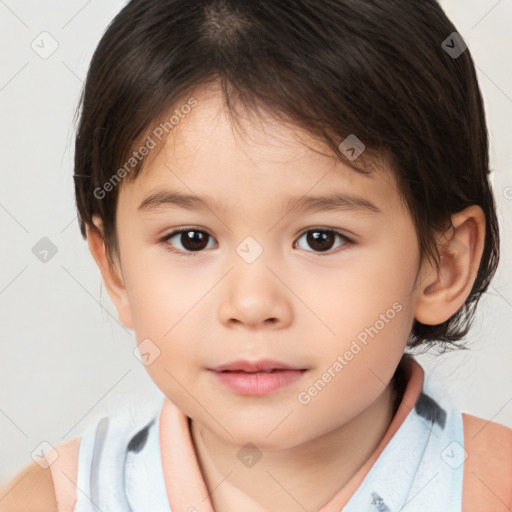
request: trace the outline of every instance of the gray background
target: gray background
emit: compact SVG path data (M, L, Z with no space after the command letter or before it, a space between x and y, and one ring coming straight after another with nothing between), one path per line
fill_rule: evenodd
M101 282L101 275L79 232L74 205L72 171L74 127L73 116L90 58L106 26L126 2L118 0L70 0L66 1L0 0L0 141L1 145L0 224L1 249L0 299L0 483L26 464L42 441L55 444L81 433L98 418L126 406L134 413L161 395L134 353L135 336L118 322L116 312ZM512 214L512 152L509 138L512 115L512 81L511 52L512 0L447 0L440 2L468 44L474 58L486 104L491 143L494 188L497 196L503 241L501 267L487 295L482 298L476 323L467 341L472 350L438 356L434 353L417 356L422 365L443 379L451 395L464 411L512 427L512 263ZM58 251L43 263L32 250L46 236Z

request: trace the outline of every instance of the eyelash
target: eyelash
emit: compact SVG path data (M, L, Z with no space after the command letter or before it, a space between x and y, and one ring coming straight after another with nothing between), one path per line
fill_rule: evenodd
M204 250L196 251L187 251L189 252L174 249L168 242L169 240L177 235L190 231L194 231L203 233L212 238L213 238L210 234L205 231L191 227L192 228L182 228L169 233L159 240L160 244L164 245L165 249L174 254L177 254L184 257L193 257L205 251ZM335 229L328 228L314 227L302 232L298 239L302 238L306 234L314 231L336 235L345 240L341 247L342 251L356 244L354 241ZM316 251L305 251L314 253L320 256L326 256L340 252L339 246L335 251L318 252Z

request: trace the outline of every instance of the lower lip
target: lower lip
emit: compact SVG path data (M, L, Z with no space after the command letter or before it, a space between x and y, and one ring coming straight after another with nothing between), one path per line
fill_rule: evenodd
M264 395L278 390L295 382L301 378L305 370L276 370L270 373L258 372L251 373L247 372L224 372L212 371L220 382L239 394L244 395Z

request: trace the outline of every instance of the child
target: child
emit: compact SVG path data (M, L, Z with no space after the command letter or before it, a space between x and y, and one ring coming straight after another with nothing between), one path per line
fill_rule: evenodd
M83 434L56 445L45 456L48 469L29 468L28 478L5 495L6 510L41 510L76 511L226 512L231 511L411 512L504 511L512 507L512 429L462 412L439 383L406 351L431 344L455 349L469 330L477 303L496 271L499 253L498 224L489 179L488 142L482 101L470 52L435 0L292 0L131 0L110 25L93 56L83 95L75 158L76 199L81 228L123 324L135 332L141 361L166 398L137 423L124 414L103 418Z

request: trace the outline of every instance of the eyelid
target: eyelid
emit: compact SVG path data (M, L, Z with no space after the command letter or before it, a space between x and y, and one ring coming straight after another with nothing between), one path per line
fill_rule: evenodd
M339 228L330 227L326 225L315 225L304 229L296 236L301 237L307 232L316 230L320 231L329 232L333 232L340 235L349 240L353 242L355 239L355 234L351 234L351 232L348 236L345 232L349 233L348 231L339 229Z

